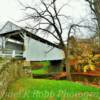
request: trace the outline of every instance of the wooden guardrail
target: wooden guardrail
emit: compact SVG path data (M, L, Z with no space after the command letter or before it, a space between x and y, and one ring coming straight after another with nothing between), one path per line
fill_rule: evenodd
M23 57L23 51L19 50L15 50L7 49L0 49L0 56L3 57L14 57L12 58L17 57Z

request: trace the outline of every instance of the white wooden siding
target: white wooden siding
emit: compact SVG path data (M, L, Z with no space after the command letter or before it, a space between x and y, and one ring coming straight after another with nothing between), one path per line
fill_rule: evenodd
M3 27L0 31L0 35L1 34L13 31L18 30L22 29L21 28L11 22L8 21Z
M2 37L0 37L0 48L2 48Z
M26 60L31 61L37 61L52 60L60 60L64 58L64 56L63 51L59 49L54 47L49 53L48 51L53 47L51 46L50 46L46 44L45 44L33 39L26 36L25 39L24 44L25 42L25 47L24 58L25 56Z

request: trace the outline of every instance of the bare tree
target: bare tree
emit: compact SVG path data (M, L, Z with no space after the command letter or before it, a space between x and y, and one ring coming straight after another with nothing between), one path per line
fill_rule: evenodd
M57 6L57 0L51 0L51 2L50 3L46 3L45 0L40 0L40 4L42 4L42 9L36 8L32 6L25 6L22 4L24 6L25 10L29 10L30 12L30 14L27 14L27 16L24 20L30 19L36 24L32 26L27 26L27 28L32 30L36 33L41 32L46 34L50 34L52 36L57 40L59 44L57 45L56 43L54 44L60 47L59 48L63 50L65 58L64 60L64 64L66 69L67 76L66 74L68 80L71 80L71 76L69 62L69 39L73 31L74 32L75 32L75 28L83 27L88 28L90 27L88 26L86 26L72 23L68 25L69 24L65 21L70 19L71 18L65 15L60 13L64 6L65 8L65 6L69 4L67 3L63 5L58 9ZM65 41L63 38L63 35L66 34L66 42ZM64 19L66 19L63 24L61 18ZM65 34L65 29L67 29L67 31ZM67 45L66 43L67 42Z
M100 46L100 0L86 0L89 4L91 10L95 17L94 19L96 19L97 23L98 28L97 26L97 33L99 34L97 34L99 37L99 48Z

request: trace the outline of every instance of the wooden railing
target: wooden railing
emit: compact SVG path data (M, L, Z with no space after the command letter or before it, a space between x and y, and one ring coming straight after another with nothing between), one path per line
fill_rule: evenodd
M23 57L23 51L19 50L15 50L7 49L0 49L0 56L3 57L14 57L12 58L17 57Z

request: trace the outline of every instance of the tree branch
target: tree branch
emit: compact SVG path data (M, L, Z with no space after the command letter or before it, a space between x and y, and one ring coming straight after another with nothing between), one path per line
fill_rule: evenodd
M45 32L49 33L58 40L60 39L55 35L54 34L54 33L42 28L34 28L36 27L32 28L26 27L26 28L34 30L36 30L36 32L40 30L44 31Z
M55 15L60 27L60 32L62 35L63 30L62 32L62 26L60 20L59 21L57 10L55 2L54 3L54 7Z

